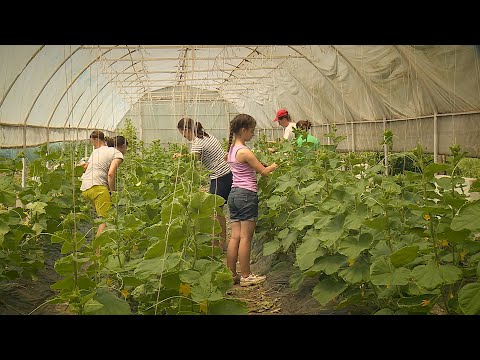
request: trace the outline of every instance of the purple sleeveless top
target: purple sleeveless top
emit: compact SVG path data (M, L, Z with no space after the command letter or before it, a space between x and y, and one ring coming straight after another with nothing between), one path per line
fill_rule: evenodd
M247 189L254 192L257 192L257 184L256 171L247 163L239 163L236 159L236 155L237 151L243 148L249 148L244 145L237 145L232 147L228 153L227 161L230 165L233 176L232 188L236 187L241 188Z

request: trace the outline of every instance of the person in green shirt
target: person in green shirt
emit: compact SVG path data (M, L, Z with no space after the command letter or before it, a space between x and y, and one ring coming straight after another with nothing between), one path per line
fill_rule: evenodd
M320 144L319 140L315 137L309 133L309 129L310 129L312 125L310 121L306 120L301 120L297 122L297 129L301 130L302 134L297 138L297 145L300 147L306 142L314 143L314 149L317 149Z

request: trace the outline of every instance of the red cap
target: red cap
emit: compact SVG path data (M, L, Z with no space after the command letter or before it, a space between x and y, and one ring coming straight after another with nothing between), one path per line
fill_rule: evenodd
M285 109L281 109L277 111L276 116L273 121L278 121L279 118L284 117L287 115L288 115L288 111Z

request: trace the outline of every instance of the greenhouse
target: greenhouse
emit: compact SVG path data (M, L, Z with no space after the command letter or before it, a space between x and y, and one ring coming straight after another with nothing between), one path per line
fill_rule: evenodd
M151 315L329 314L374 315L480 315L480 93L480 46L470 45L0 45L0 314Z

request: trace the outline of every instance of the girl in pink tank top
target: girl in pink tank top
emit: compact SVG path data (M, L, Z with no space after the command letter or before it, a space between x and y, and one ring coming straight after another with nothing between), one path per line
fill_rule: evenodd
M257 180L255 175L259 172L264 177L277 168L275 163L265 167L255 156L245 143L253 138L256 122L254 118L246 114L238 114L230 123L230 132L227 157L227 161L231 167L233 178L232 188L228 198L228 203L232 228L231 239L228 244L227 255L227 265L231 271L235 283L239 283L244 286L261 282L265 280L265 276L259 276L250 272L250 261L251 241L255 230L258 211ZM237 274L236 264L238 259L240 264L240 274ZM236 136L233 142L233 135Z

